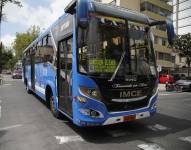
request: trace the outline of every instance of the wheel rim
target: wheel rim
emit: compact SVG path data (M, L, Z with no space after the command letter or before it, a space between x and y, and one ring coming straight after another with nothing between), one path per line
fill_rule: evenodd
M54 113L55 111L54 103L53 96L50 96L50 107L52 112Z
M29 91L29 88L27 83L26 90Z

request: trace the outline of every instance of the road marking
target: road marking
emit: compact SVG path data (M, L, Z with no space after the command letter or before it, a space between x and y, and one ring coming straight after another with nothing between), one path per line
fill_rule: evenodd
M0 131L6 130L14 128L21 127L23 125L20 124L15 125L9 126L1 128L0 127Z
M191 143L191 136L187 136L189 137L180 137L179 139L183 141L185 141Z
M0 120L2 116L2 111L1 106L0 104Z
M3 86L11 86L13 84L3 84Z
M151 144L153 143L149 144L142 144L138 145L138 149L139 148L143 150L165 150L165 149L156 144Z
M83 142L84 140L79 136L55 136L56 140L57 139L59 144L62 144L72 142Z
M1 107L2 100L0 100L0 120L2 116L2 105Z
M159 96L167 96L172 94L163 93L160 93Z
M107 133L113 137L120 137L128 135L126 134L128 133L123 132L125 131L115 130L108 130Z
M155 131L163 131L171 129L169 128L159 124L154 124L156 125L151 125L147 126L147 128L152 130Z
M187 92L169 92L171 93L165 92L167 93L159 93L159 96L163 96L174 95L184 95L185 94L190 95L191 93Z

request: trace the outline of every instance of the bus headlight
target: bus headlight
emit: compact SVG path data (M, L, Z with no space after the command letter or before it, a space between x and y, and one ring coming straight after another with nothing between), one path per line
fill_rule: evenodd
M84 115L89 116L93 118L103 118L104 117L102 113L98 111L91 109L79 109L80 113Z
M80 87L79 89L81 93L88 97L98 100L102 99L101 98L101 94L99 90L97 89L90 88L84 87Z

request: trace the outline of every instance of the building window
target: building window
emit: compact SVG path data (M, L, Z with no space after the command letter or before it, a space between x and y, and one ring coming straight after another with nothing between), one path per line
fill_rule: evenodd
M169 18L167 19L172 19L172 13L171 12L167 10L156 6L150 3L146 2L145 2L141 4L141 11L143 11L147 10L160 15L161 16Z
M154 39L154 44L158 44L158 36L155 36Z
M162 45L165 46L166 46L166 39L164 38L162 38Z
M163 60L172 62L173 60L171 54L167 53L165 53L159 52L158 54L158 58L159 60ZM175 61L175 58L174 59Z
M163 53L159 52L158 54L158 58L159 60L163 60Z
M176 59L176 57L174 56L172 56L172 63L175 63Z

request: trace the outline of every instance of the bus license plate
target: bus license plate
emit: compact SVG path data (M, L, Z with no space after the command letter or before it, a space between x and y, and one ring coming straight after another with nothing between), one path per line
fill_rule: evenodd
M135 115L131 115L129 116L124 116L124 121L132 121L136 119L136 116Z
M124 121L132 121L138 119L146 118L150 116L150 113L148 112L143 112L141 113L137 113L136 115L124 116Z

